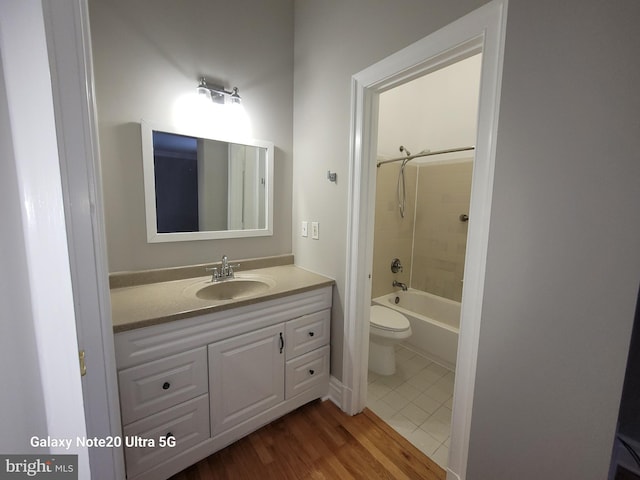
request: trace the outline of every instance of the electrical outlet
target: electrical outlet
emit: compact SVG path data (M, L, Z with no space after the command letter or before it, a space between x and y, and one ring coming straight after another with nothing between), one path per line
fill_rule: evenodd
M311 235L312 239L319 239L319 223L317 222L312 222L311 227Z
M301 236L304 237L308 237L308 222L306 221L302 221L301 224Z

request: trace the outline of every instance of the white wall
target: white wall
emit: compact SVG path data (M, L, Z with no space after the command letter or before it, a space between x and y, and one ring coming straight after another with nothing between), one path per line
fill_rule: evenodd
M469 461L470 478L561 478L602 479L606 476L633 319L640 269L640 225L626 214L630 205L640 205L640 136L638 82L640 78L640 64L636 61L640 46L640 3L632 1L617 2L614 9L602 2L541 2L511 1L509 9L487 273Z
M378 157L395 158L404 155L399 150L399 146L403 144L413 155L425 150L433 151L475 145L476 135L481 58L478 54L449 66L382 93L379 98ZM442 156L428 158L435 160L443 160Z
M219 260L223 254L236 259L291 253L292 114L293 62L293 13L291 0L217 2L198 0L187 0L178 2L89 0L102 165L109 263L109 271L135 270L203 263ZM202 75L228 89L237 86L251 120L254 138L274 141L275 147L274 236L257 238L150 244L146 240L140 132L137 124L141 120L162 125L176 125L176 102L186 94L193 94Z
M640 204L639 124L640 98L637 94L640 32L634 22L640 15L640 4L630 0L617 3L614 11L596 0L563 2L510 0L489 248L467 479L601 479L606 477L619 402L640 272L640 227L629 214L631 206ZM294 236L294 254L299 265L337 278L338 290L333 320L332 373L340 378L343 358L351 353L341 351L346 247L346 210L350 120L350 76L467 13L484 2L401 1L390 4L361 0L313 2L296 1L293 224L295 233L301 220L320 220L320 241ZM328 168L338 173L338 185L325 181Z

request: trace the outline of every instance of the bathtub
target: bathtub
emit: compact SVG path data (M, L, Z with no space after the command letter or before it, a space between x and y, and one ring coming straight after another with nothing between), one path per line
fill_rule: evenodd
M391 308L403 314L409 319L413 333L411 337L404 341L406 347L452 370L455 370L460 319L460 304L461 303L418 290L410 289L409 290L396 292L373 299L373 303Z

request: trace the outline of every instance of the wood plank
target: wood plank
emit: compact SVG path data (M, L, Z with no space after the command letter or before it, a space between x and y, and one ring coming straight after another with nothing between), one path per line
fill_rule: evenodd
M392 478L406 478L410 479L419 478L437 480L444 477L444 470L419 451L415 446L402 437L371 412L352 417L351 421L345 423L345 428L357 438L393 476ZM328 409L332 415L343 414L338 409ZM387 429L382 428L383 424Z
M431 469L435 468L436 473L439 477L444 478L446 477L446 471L424 454L422 455L417 455L416 452L420 452L418 448L410 442L404 437L400 435L390 426L386 423L371 410L366 407L362 414L370 418L379 429L383 431L385 435L392 437L402 448L406 450L408 455L413 461L422 462L427 467Z
M331 402L314 401L277 420L172 477L170 480L271 480L293 480L304 479L323 480L392 479L415 480L445 480L445 471L432 461L368 409L356 416L347 415Z

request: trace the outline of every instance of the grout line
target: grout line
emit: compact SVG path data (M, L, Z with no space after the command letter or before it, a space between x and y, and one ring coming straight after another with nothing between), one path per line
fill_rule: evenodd
M450 370L417 353L400 345L396 352L403 350L409 352L411 356L398 361L396 374L389 376L376 375L376 379L368 384L368 388L380 389L385 393L367 399L367 406L388 424L411 442L411 438L406 434L413 435L418 429L432 438L437 446L429 453L421 449L419 444L413 444L428 456L434 456L439 449L449 447L448 443L450 439L451 419L449 415L449 433L444 440L440 440L442 435L434 435L434 430L430 432L428 428L423 429L422 426L432 419L432 423L448 423L441 420L437 415L441 415L441 408L452 411L446 404L450 401L451 395L446 399L441 401L424 393L434 386L450 373ZM448 372L435 376L433 380L429 380L427 386L422 389L408 382L427 369L434 364ZM401 412L411 404L426 414L426 418L418 425L411 419ZM410 364L415 357L419 357L427 362L424 367L420 368L403 378L402 369L403 365ZM410 400L397 390L407 383L420 391L420 395ZM430 413L414 401L424 394L437 405ZM387 403L384 398L393 393L403 398L403 406L396 409L391 403ZM394 424L406 422L414 426L413 430L405 423L403 428L395 429ZM445 470L447 465L441 465Z

